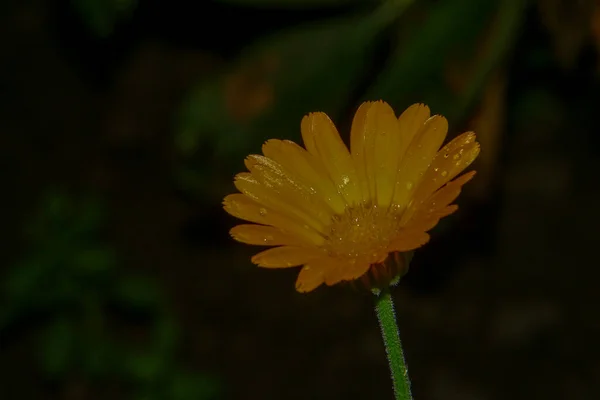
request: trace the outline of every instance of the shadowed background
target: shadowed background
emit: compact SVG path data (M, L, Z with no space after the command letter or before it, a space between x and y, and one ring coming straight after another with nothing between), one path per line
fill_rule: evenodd
M415 399L596 399L600 394L600 362L597 282L600 277L595 248L600 217L597 164L599 88L600 9L594 1L538 0L428 0L378 2L371 0L221 0L198 2L144 0L20 0L0 4L0 171L2 175L0 265L0 399L172 399L390 399L393 392L370 295L341 284L302 295L293 290L297 269L269 271L253 267L248 259L259 249L233 242L227 232L236 222L221 210L222 196L234 191L232 180L247 154L258 153L265 138L300 139L300 117L311 111L327 111L347 141L352 114L363 100L384 99L399 112L414 102L424 102L450 120L449 139L466 130L476 130L483 150L474 167L479 173L458 200L460 210L433 229L431 243L416 252L409 274L393 292Z

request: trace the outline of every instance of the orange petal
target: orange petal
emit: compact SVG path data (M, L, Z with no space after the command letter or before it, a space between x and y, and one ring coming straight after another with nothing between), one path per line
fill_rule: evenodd
M318 262L312 262L302 268L298 276L296 283L296 289L298 292L305 293L313 290L319 286L324 282L324 275L326 268Z
M394 240L390 245L388 251L391 252L397 251L402 252L413 250L422 246L429 241L430 237L426 232L414 229L403 229L400 233Z
M376 191L375 180L376 172L373 168L375 167L374 158L374 135L367 129L373 125L367 123L367 116L370 109L374 106L375 102L365 102L360 105L355 114L352 123L350 137L351 156L356 169L357 176L360 181L360 186L362 198L364 203L370 202L376 196Z
M297 177L311 190L317 195L321 197L334 213L342 213L345 208L345 202L330 179L326 170L320 161L294 142L286 140L271 139L264 143L262 149L265 156L276 161L292 174Z
M356 177L355 168L348 150L333 123L326 114L319 112L317 113L312 113L304 117L301 123L301 131L305 146L309 153L316 157L323 163L331 181L348 204L358 204L362 199L359 183Z
M298 225L302 226L306 225L318 232L323 233L325 229L324 222L316 218L312 212L306 210L299 198L293 199L290 195L283 192L281 188L276 188L272 185L264 183L258 180L257 177L250 173L240 173L235 176L234 184L238 190L256 202L265 206L279 213L288 217Z
M223 202L225 211L237 218L248 221L264 225L270 225L295 235L299 239L308 244L320 245L324 242L324 238L320 234L309 227L301 224L285 215L282 214L256 202L243 194L237 193L226 196Z
M285 245L290 245L299 246L306 245L306 242L294 235L283 231L281 229L270 226L251 224L243 224L233 227L230 231L231 236L236 240L243 243L254 245L274 246Z
M324 276L326 284L330 286L342 281L353 280L359 278L367 272L370 266L370 263L361 260L351 259L349 260L336 260L332 263L332 267L326 270Z
M394 203L402 208L406 206L421 178L433 160L438 150L443 142L447 132L448 126L447 120L443 116L436 115L428 119L409 145L399 167L394 195Z
M331 217L331 210L320 195L311 187L307 185L300 179L277 162L267 157L256 155L251 155L246 158L245 162L253 177L261 183L264 188L274 193L286 204L302 211L304 215L307 215L316 220L320 229L329 224Z
M392 108L386 103L382 101L367 103L357 111L351 133L352 154L355 165L362 171L368 182L370 201L374 204L386 206L390 204L393 194L400 157L398 155L401 145L402 138L396 117Z
M252 257L251 261L261 267L268 268L283 268L292 267L308 263L308 262L320 257L323 257L324 253L317 248L312 248L292 246L282 246L269 249L259 253Z
M400 149L398 149L398 156L400 159L404 157L406 150L413 139L427 120L430 118L430 111L429 107L423 104L414 104L408 108L399 116L398 121L399 128L402 136L402 140Z
M470 132L461 135L452 141L436 154L430 166L425 173L413 197L414 201L421 201L429 196L438 189L456 176L472 163L480 152L479 144L475 140L475 134Z
M449 204L457 198L461 191L462 186L470 180L475 174L474 170L454 180L438 190L432 195L420 203L415 202L410 205L403 216L400 223L405 226L409 226L432 217L440 218L453 212L457 209Z

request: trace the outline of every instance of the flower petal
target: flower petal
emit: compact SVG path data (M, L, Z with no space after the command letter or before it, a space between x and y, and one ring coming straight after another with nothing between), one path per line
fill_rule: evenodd
M301 123L301 132L305 146L309 153L318 158L324 165L329 177L338 191L347 203L351 205L360 203L362 197L353 162L346 146L339 135L333 123L326 114L320 112L318 113L312 113L304 117Z
M405 207L424 173L432 162L446 135L448 127L447 121L443 116L435 115L427 120L420 130L413 139L409 145L399 167L394 195L394 203L400 207Z
M334 213L343 213L346 204L343 198L338 192L332 181L330 180L323 164L317 158L310 154L302 147L291 141L285 140L271 139L264 143L262 149L265 156L277 162L311 189L326 202Z
M479 144L475 140L475 134L470 131L459 136L442 148L435 156L430 166L425 173L413 196L413 201L421 201L425 199L438 189L456 176L471 164L475 160L479 153L480 149Z
M413 250L422 246L429 241L430 237L427 233L421 230L415 229L403 229L390 245L388 251L391 252L397 251L398 252L404 252L408 251Z
M392 108L386 102L378 101L361 107L357 112L351 133L352 154L355 165L362 171L361 176L367 179L371 203L386 207L391 203L400 159L398 152L400 151L402 139L397 119Z
M422 224L433 217L438 219L450 214L456 210L456 208L448 205L457 198L461 191L462 186L475 176L476 171L472 171L454 180L438 190L428 198L420 202L413 202L402 216L400 223L404 226L409 227L418 224Z
M321 245L324 241L323 236L311 228L304 224L300 224L295 220L270 208L260 204L241 193L237 193L226 196L223 202L225 211L233 216L247 221L265 225L270 225L295 235L301 240L308 244Z
M421 128L430 117L430 110L428 106L423 104L413 104L408 108L399 116L398 121L399 128L402 136L401 148L398 151L398 157L403 158L407 149L413 138L414 138Z
M362 197L364 203L371 203L375 199L376 193L375 148L375 134L368 128L372 128L372 124L367 124L369 112L376 102L363 102L356 112L352 122L350 138L351 155L356 169L357 177L359 178Z
M296 281L296 289L298 292L305 293L313 290L319 286L324 282L324 274L326 270L326 266L322 265L318 262L313 262L309 264L304 266L301 270Z
M308 186L277 162L267 157L256 155L249 155L245 161L246 166L252 172L252 176L258 180L266 189L275 193L286 205L291 206L301 211L303 214L315 219L315 223L320 229L329 224L331 217L331 210L314 188Z
M236 240L243 243L254 245L274 246L285 245L302 246L308 244L295 235L294 235L281 230L281 229L270 226L251 224L244 224L233 227L230 231L230 235Z
M276 190L273 185L261 182L252 173L240 173L235 176L234 184L238 190L256 202L292 219L297 224L302 226L306 225L317 232L324 233L325 225L314 216L312 212L307 212L303 206L291 196L280 190Z
M308 263L308 262L323 256L325 253L316 247L312 248L292 246L279 246L261 252L252 257L251 261L261 267L268 268L283 268L292 267Z
M369 262L363 260L351 259L346 260L336 260L336 262L332 263L332 267L326 270L324 275L325 283L330 286L342 281L353 280L359 278L367 272L370 266Z

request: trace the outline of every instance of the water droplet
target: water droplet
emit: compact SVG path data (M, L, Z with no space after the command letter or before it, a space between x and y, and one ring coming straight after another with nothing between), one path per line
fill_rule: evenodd
M449 156L448 152L447 154L446 152L444 155L444 158L448 158Z
M309 190L310 194L316 194L317 192L315 188L311 186L310 188L309 186Z
M267 210L264 208L260 208L259 210L259 214L264 217L265 216L267 215Z
M462 154L458 153L453 156L453 160L459 160L461 158Z
M411 181L407 181L406 184L406 188L407 190L411 190L413 186L413 182Z
M447 176L448 172L444 170L444 171L441 172L441 174L443 177Z
M434 167L434 172L436 172L440 169L437 167L435 169Z
M265 236L264 241L265 243L272 242L274 240L273 236L269 235L267 236Z
M344 175L343 177L342 175L342 181L343 185L347 185L349 183L350 179L348 176Z

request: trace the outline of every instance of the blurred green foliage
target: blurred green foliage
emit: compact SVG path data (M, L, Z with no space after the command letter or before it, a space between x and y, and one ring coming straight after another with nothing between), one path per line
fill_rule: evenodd
M424 102L430 105L435 113L443 113L455 124L464 118L477 100L494 69L498 67L511 47L522 20L526 0L446 0L442 1L401 1L365 2L368 11L327 20L314 21L278 32L249 45L227 69L193 89L183 106L176 125L176 142L183 161L177 175L182 186L202 197L209 197L212 201L228 191L218 180L223 178L216 171L229 176L243 169L241 161L247 154L259 152L261 143L268 138L299 140L299 124L302 116L312 111L324 111L340 125L346 124L350 115L362 101L384 99L398 111L415 102ZM229 0L247 5L263 6L267 3L283 7L293 2L258 0Z
M0 316L0 337L12 331L33 333L37 340L36 351L40 370L49 381L65 385L71 380L84 381L89 388L95 392L107 383L119 386L127 398L154 400L193 400L214 398L217 393L217 381L202 375L194 374L178 365L175 355L178 347L179 329L173 318L161 289L152 281L142 276L129 274L118 268L114 250L103 244L101 227L104 216L101 206L94 200L76 201L60 194L52 194L46 198L28 226L27 232L32 246L25 258L9 270L3 289L3 305Z
M373 3L380 0L216 0L225 3L236 4L248 6L263 7L290 8L296 9L305 8L325 7L348 4L365 3Z
M105 37L111 34L118 23L131 15L137 4L137 0L71 0L76 11L81 15L82 19L87 25L90 30L96 35L100 37Z

